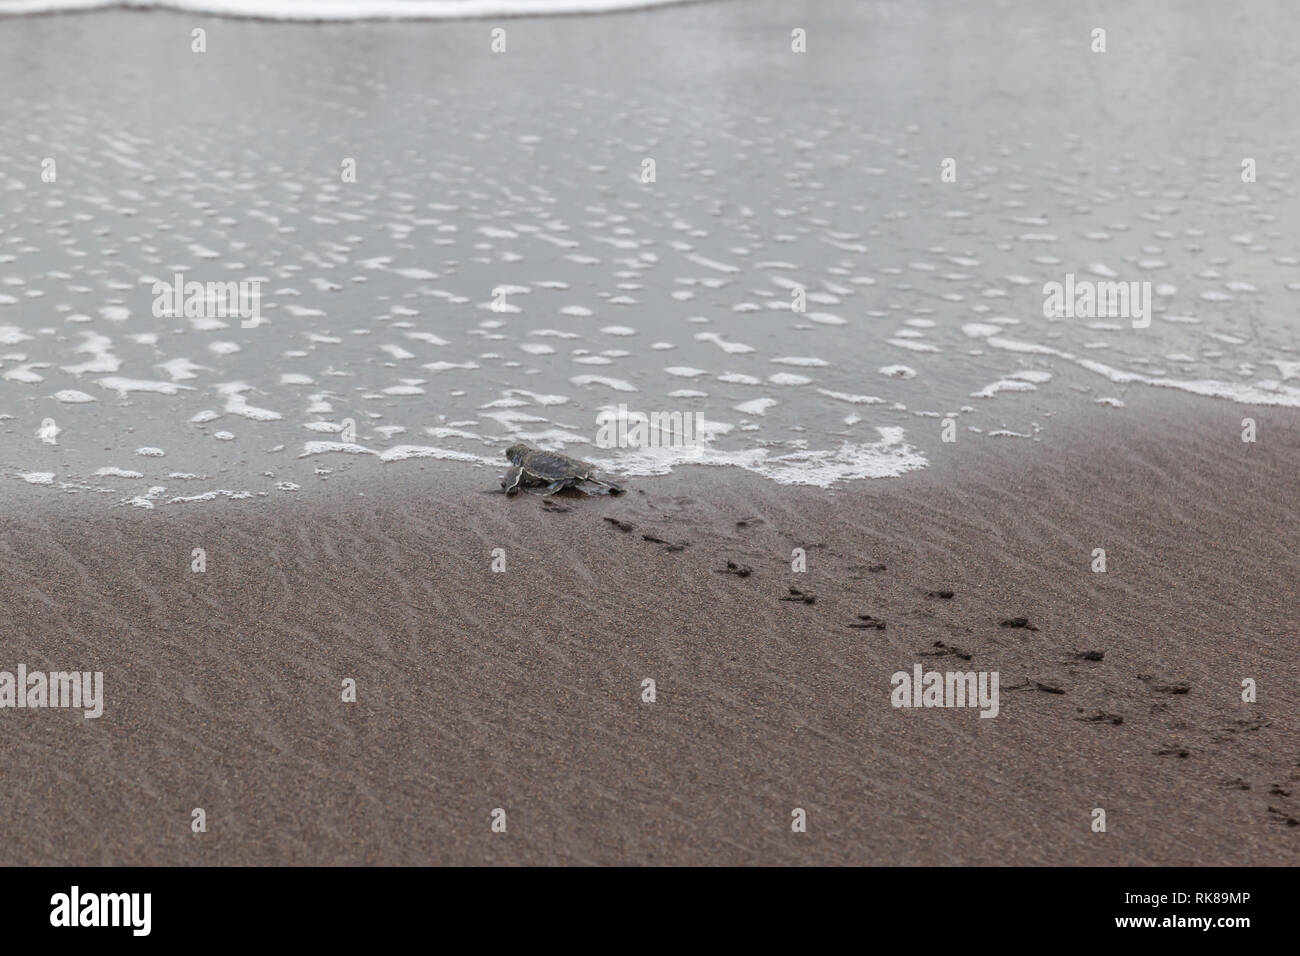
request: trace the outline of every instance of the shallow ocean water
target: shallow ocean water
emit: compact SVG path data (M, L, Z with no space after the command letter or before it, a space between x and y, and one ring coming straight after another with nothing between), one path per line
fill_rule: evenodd
M1128 389L1169 388L1251 406L1300 406L1300 244L1297 223L1294 81L1285 8L1216 30L1217 5L873 3L825 2L797 10L767 0L700 4L609 16L505 20L506 51L493 53L490 21L280 25L153 11L0 20L0 379L0 471L8 488L86 494L141 507L235 496L300 494L340 469L391 469L424 457L502 468L501 449L519 439L568 450L630 475L660 473L686 461L743 467L783 482L825 485L924 467L948 420L964 441L1061 441L1066 426L1051 413L1082 396L1124 415ZM1151 283L1151 320L1045 317L1044 284L1074 280ZM261 323L244 329L236 316L155 316L154 282L259 280ZM595 448L598 415L621 405L634 414L699 415L704 442L654 450ZM1107 52L1089 49L1095 26L1107 28ZM791 52L791 30L806 30L807 53ZM206 30L207 52L191 52L194 27Z

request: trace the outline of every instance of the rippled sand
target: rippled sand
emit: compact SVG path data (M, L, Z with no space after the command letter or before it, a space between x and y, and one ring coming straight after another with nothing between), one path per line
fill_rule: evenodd
M1115 433L1111 408L1080 410L1070 443L1028 443L1013 457L993 442L898 481L856 482L834 491L780 486L754 475L695 470L640 481L619 499L481 495L474 474L419 476L362 498L342 482L292 500L107 512L85 497L8 516L0 543L0 628L7 637L3 668L102 671L104 714L6 710L0 764L11 769L3 862L82 864L567 864L1290 865L1300 840L1300 670L1294 650L1299 618L1292 590L1300 547L1293 483L1300 445L1275 440L1248 450L1235 437L1234 409L1162 393L1134 403L1136 429ZM1001 673L1000 714L890 707L891 673L924 667ZM1240 702L1242 677L1258 680L1258 703ZM1108 572L1090 572L1091 548L1107 548ZM807 810L808 833L789 832L794 807ZM505 836L489 829L494 807L509 814ZM192 808L206 810L208 833L191 833ZM791 573L793 548L806 549L807 572ZM1090 830L1095 807L1106 809L1108 832ZM343 680L356 681L357 703L340 702ZM205 573L191 571L192 548L206 549ZM656 703L641 699L645 678L656 681ZM493 548L504 551L505 572L492 573ZM1023 615L1035 630L999 626ZM815 601L784 601L791 586Z

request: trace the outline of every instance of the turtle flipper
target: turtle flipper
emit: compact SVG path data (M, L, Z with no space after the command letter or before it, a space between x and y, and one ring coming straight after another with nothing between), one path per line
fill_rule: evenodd
M523 476L523 470L521 466L517 465L513 465L506 473L502 480L501 485L502 488L508 496L512 496L518 493L520 489Z
M588 495L618 495L624 493L624 489L620 486L591 477L587 477L575 485ZM587 486L592 485L598 486L595 489Z
M565 478L550 483L542 494L549 497L566 488L574 485L572 479Z

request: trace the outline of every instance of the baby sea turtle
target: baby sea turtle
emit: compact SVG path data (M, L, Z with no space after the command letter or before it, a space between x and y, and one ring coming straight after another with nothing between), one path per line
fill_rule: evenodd
M502 487L507 495L514 495L523 487L547 486L544 495L551 495L566 488L577 488L588 494L622 494L623 488L595 477L594 465L560 454L538 450L523 444L516 444L506 449L505 455L512 464L502 479Z

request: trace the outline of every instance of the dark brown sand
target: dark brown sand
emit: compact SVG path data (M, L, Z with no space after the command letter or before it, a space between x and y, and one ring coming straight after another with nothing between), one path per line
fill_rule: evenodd
M0 538L0 668L103 670L107 705L98 721L67 711L0 710L5 812L0 862L73 864L778 863L963 864L1288 864L1300 861L1300 539L1297 502L1300 424L1295 414L1152 395L1123 410L1086 407L1042 442L973 438L924 473L826 490L779 487L746 473L701 470L636 480L622 499L564 498L553 514L537 496L490 496L494 473L436 464L396 472L388 488L270 501L86 511L70 505L5 517ZM919 662L939 670L998 670L1002 713L890 707L890 674ZM1239 441L1244 414L1260 421L1259 443ZM862 613L886 620L885 630L848 628ZM790 572L792 548L807 548L808 572ZM1092 548L1106 548L1109 571L1090 572ZM816 595L815 604L780 600L792 586ZM357 680L359 702L341 702L341 680ZM1258 703L1240 702L1245 677L1258 681ZM190 571L193 547L207 550L207 573ZM791 833L792 809L807 810L807 833ZM206 810L208 833L191 833L193 808ZM506 809L507 832L490 832L492 809ZM1107 833L1090 831L1092 809L1107 811ZM754 569L749 577L718 573L729 560ZM491 572L491 549L506 549L506 572ZM657 681L657 702L640 700L645 677ZM931 657L936 641L970 655ZM999 627L1020 615L1038 629Z

